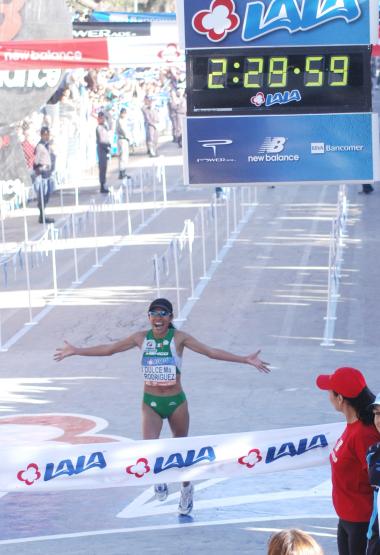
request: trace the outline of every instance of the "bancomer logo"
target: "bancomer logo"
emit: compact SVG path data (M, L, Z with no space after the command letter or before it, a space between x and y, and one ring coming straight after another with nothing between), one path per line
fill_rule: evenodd
M329 152L360 152L364 150L364 145L332 145L326 144L322 142L316 143L311 143L311 154L325 154Z
M248 155L248 162L258 163L263 162L275 163L282 162L296 162L300 160L300 156L297 154L280 154L284 150L287 139L284 137L266 137L263 142L258 151L260 153L257 155Z

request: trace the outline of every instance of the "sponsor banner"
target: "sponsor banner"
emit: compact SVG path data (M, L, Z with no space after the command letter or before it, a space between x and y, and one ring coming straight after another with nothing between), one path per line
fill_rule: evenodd
M186 49L207 48L218 46L225 48L231 47L268 46L340 45L372 44L377 42L378 9L377 2L373 0L343 0L337 1L315 0L193 0L178 0L178 17L182 35Z
M154 483L171 482L217 478L247 477L265 473L291 470L320 465L328 463L329 454L345 427L344 422L303 427L253 432L131 442L127 444L101 443L86 445L17 444L12 442L3 443L2 456L0 462L0 492L35 492L149 485Z
M158 41L155 43L150 43L145 40L145 43L139 44L136 42L140 39L137 37L130 41L126 47L126 39L118 38L108 39L109 55L110 65L131 66L147 66L166 63L184 63L185 59L184 52L179 50L178 42L164 42Z
M103 67L108 65L108 44L106 39L70 40L58 40L5 42L0 44L0 69L59 68L85 67L84 64L87 63L92 67Z
M64 69L89 67L100 68L114 65L129 66L150 65L163 63L184 62L184 54L178 50L178 43L156 42L147 42L146 37L135 37L131 39L119 37L114 38L84 39L73 39L65 41L28 41L4 42L0 44L0 70L9 70L0 74L0 87L47 87L53 79L59 81L60 74L52 74L45 70L51 69L54 71L60 68Z
M146 21L150 22L163 21L176 21L176 13L162 13L140 12L112 12L92 11L90 17L90 21L111 22L137 22Z
M187 164L185 182L192 184L287 184L294 183L321 184L360 183L377 180L379 175L378 138L378 128L377 115L366 113L348 113L350 114L241 116L230 116L226 126L227 118L220 116L187 118L185 144L187 151Z
M22 41L56 39L66 40L72 38L72 29L71 16L65 0L57 0L50 2L43 0L1 0L0 5L0 49L5 44L9 44L13 41ZM62 72L54 69L54 73L47 73L38 69L15 74L7 71L0 71L0 126L16 123L24 118L32 112L44 105L55 92L61 81ZM8 70L6 66L0 63L0 69Z
M73 22L73 38L96 38L121 37L150 36L150 22L114 22L110 23L90 22Z
M130 41L123 43L124 49L128 46L135 44L139 44L141 46L145 46L151 44L158 44L165 45L171 42L179 43L179 37L178 28L175 21L150 22L144 21L138 22L111 22L107 23L91 22L74 22L73 27L73 38L114 38L118 37Z

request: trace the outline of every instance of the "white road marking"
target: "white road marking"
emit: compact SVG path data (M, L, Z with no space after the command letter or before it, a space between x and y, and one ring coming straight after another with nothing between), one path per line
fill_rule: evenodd
M42 541L48 541L66 539L80 538L98 536L116 534L123 534L166 530L191 527L219 526L243 524L253 522L283 521L287 521L312 519L313 523L317 519L337 519L335 514L303 514L285 515L278 515L258 517L252 517L233 519L227 519L215 521L191 522L187 522L184 517L184 523L150 526L143 526L131 528L121 528L101 530L97 530L85 532L41 536L4 540L0 540L0 545L18 544Z
M278 501L290 499L303 499L309 497L331 497L331 483L328 479L317 486L307 490L287 490L274 492L216 498L204 500L196 500L196 510L199 511L203 509L213 509L223 507L229 507L271 501ZM171 501L178 501L178 492L169 495L165 502L153 501L145 503L153 494L153 488L148 488L150 489L142 494L124 509L115 516L121 518L138 518L144 516L151 516L155 515L169 514L177 512L177 504L166 504ZM210 486L211 480L200 484L204 487L195 486L195 492Z

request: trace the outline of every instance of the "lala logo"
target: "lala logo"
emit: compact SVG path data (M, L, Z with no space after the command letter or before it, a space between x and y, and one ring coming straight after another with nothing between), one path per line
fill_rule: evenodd
M286 29L289 33L304 32L337 19L343 19L348 25L358 19L361 15L359 0L273 0L268 4L261 0L247 2L242 27L242 41L252 41L262 36L281 29ZM217 42L224 40L229 33L237 29L240 24L240 17L235 11L235 4L233 0L212 0L209 10L198 11L194 16L192 22L193 29L200 34L206 35L210 41Z
M213 0L210 6L210 10L203 10L198 12L194 15L192 23L195 31L199 33L207 36L210 41L217 42L222 40L226 37L228 33L234 31L240 25L240 19L235 10L235 4L233 0Z
M214 450L210 445L199 449L198 452L193 449L187 451L185 456L181 453L176 453L170 454L167 458L161 457L157 457L153 468L153 473L158 474L164 471L175 468L181 469L195 465L204 461L213 462L216 458ZM148 460L145 458L138 458L136 463L126 467L126 473L135 476L136 478L140 478L152 471Z
M78 457L75 463L70 459L66 459L61 461L56 465L53 463L46 464L43 481L48 481L57 477L77 475L88 470L96 467L102 469L107 466L104 456L101 452L94 452L87 458L83 455ZM28 486L30 486L40 479L42 475L37 464L33 463L30 463L25 470L20 470L17 474L17 479L23 482Z
M279 91L273 94L269 93L265 96L263 92L259 92L251 98L251 103L260 108L264 104L268 107L277 104L283 105L292 102L300 102L302 99L299 89L294 90L281 92Z
M256 448L249 450L248 454L239 458L238 461L239 464L247 466L247 468L251 469L252 468L257 464L262 461L262 458L260 450Z
M324 448L328 447L328 442L326 436L323 434L317 434L310 439L308 438L303 438L298 441L298 443L294 442L289 442L283 443L280 447L274 446L269 447L267 453L265 462L266 464L271 463L283 457L288 456L293 457L302 455L307 452L319 448Z
M133 475L137 478L141 478L146 474L150 472L150 467L146 458L139 458L135 464L127 467L126 470L127 473Z
M176 43L170 43L166 45L166 46L163 50L159 51L158 56L161 60L167 63L171 63L177 61L181 56L178 46Z

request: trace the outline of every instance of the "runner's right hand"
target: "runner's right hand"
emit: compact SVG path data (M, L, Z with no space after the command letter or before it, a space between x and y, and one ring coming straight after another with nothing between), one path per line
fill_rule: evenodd
M54 360L59 361L60 361L67 357L71 356L75 354L76 350L75 346L69 343L68 341L64 340L64 346L61 348L57 348L55 353L54 356Z

